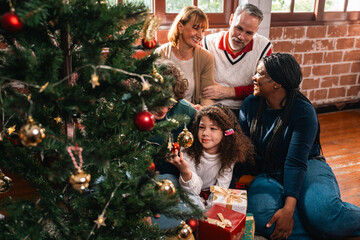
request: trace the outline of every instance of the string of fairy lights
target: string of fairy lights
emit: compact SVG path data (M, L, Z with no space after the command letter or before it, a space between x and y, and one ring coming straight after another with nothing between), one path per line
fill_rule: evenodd
M77 75L80 70L87 67L91 67L94 71L89 82L93 88L100 85L99 78L97 74L97 70L100 69L109 70L114 72L118 72L134 77L138 77L141 81L142 87L142 91L150 90L151 85L146 78L156 79L154 80L163 82L163 79L161 75L157 73L156 69L154 68L152 75L144 74L139 74L122 70L124 69L115 68L105 65L94 65L88 64L76 69L78 70L56 82L51 84L48 82L41 86L40 85L32 84L20 80L9 78L4 76L0 76L0 78L8 81L8 82L0 86L0 101L3 102L2 95L2 90L8 87L19 87L21 88L28 87L36 89L39 89L39 93L43 92L48 86L54 87L67 81L72 78L72 82L76 81ZM115 192L119 188L120 184L118 184L110 195L110 197L103 209L102 212L94 222L95 223L87 239L91 239L91 236L95 234L95 228L99 229L102 226L106 226L105 221L105 217L106 210L114 196ZM2 108L2 124L3 128L0 135L0 141L2 141L6 131L10 135L16 132L16 125L10 127L6 127L14 116L13 113L9 118L5 120L4 110ZM31 95L22 94L27 97L27 99L30 103L29 116L31 116L31 109L32 105ZM83 179L80 176L79 182L82 183ZM42 223L42 219L38 219L38 223ZM29 236L25 236L24 240L28 239Z

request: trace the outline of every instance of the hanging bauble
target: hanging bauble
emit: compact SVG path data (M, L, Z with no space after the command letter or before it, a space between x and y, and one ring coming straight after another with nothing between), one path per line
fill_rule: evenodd
M69 181L72 185L74 189L80 192L81 192L87 188L88 188L90 180L91 180L91 175L87 173L82 170L78 170L76 174L71 175Z
M178 232L177 239L182 240L194 240L194 236L193 236L191 227L187 225L184 221L181 221L181 223L178 228Z
M141 40L143 41L141 42L143 47L148 49L152 49L156 47L157 43L157 40L154 38L150 40L145 38Z
M4 193L8 191L11 187L13 185L12 183L12 179L4 175L1 171L0 169L0 193Z
M146 19L144 23L143 28L140 34L141 40L142 38L142 43L143 47L148 48L146 49L151 49L155 47L156 47L157 43L155 36L157 30L160 25L161 21L159 18L152 14L149 14Z
M194 140L194 138L191 132L190 133L186 127L185 126L183 130L178 136L177 141L180 145L181 146L187 148L191 146Z
M193 232L196 231L199 225L199 221L195 219L188 219L186 222L187 225L190 226Z
M149 165L149 170L155 171L155 166L154 162L151 162L150 167Z
M1 20L1 27L6 31L11 33L15 33L20 31L22 29L23 25L16 14L15 15L15 10L12 8L10 11L2 15Z
M27 124L21 127L18 134L22 144L25 146L31 147L36 146L45 138L45 129L40 126L42 125L36 125L36 124L31 116L30 116L27 122Z
M169 180L168 179L164 179L160 181L157 184L159 190L163 192L167 192L169 195L170 196L174 195L176 193L176 189L174 184Z
M143 111L138 113L137 113L135 117L134 122L137 128L141 131L148 131L150 130L154 127L155 123L155 118L153 114L148 111Z

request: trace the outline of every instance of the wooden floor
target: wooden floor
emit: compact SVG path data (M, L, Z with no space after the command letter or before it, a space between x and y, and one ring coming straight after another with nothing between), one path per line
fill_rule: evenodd
M360 207L360 109L354 109L336 112L320 114L318 115L321 128L320 139L322 146L324 155L329 165L331 166L338 181L343 201L351 203Z
M353 110L348 110L329 113L319 114L319 118L321 127L321 141L324 155L332 168L337 178L341 192L342 198L345 201L356 205L360 207L360 109ZM2 199L8 196L11 196L15 198L31 198L34 192L27 182L18 178L14 175L3 170L5 174L13 179L14 186L6 193L0 193L0 204Z

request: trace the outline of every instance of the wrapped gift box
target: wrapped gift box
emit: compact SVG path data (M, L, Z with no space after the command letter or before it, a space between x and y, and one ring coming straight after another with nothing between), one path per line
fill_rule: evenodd
M241 240L252 240L254 239L255 229L255 223L254 218L252 213L247 213L246 215L245 232L245 233Z
M207 220L200 220L199 223L198 236L198 240L240 240L243 236L245 232L246 215L229 209L225 207L218 204L214 204L206 213ZM218 226L220 225L228 223L228 220L231 224L231 228L229 225L225 226ZM224 218L223 220L218 217L220 213Z
M227 208L241 213L246 214L247 210L247 191L245 190L231 189L225 189L218 186L211 186L210 189L212 196L212 204L219 204Z

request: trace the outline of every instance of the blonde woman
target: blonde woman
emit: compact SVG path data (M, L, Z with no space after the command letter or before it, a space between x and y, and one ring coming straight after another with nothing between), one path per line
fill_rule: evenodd
M184 99L192 103L192 104L198 111L203 106L214 103L211 99L206 99L202 98L201 93L203 88L214 84L214 61L213 56L199 45L203 38L205 30L209 27L207 15L202 10L195 6L185 6L180 12L175 19L169 31L168 36L169 42L159 47L159 48L154 51L163 58L172 60L181 70L188 80L189 86Z

